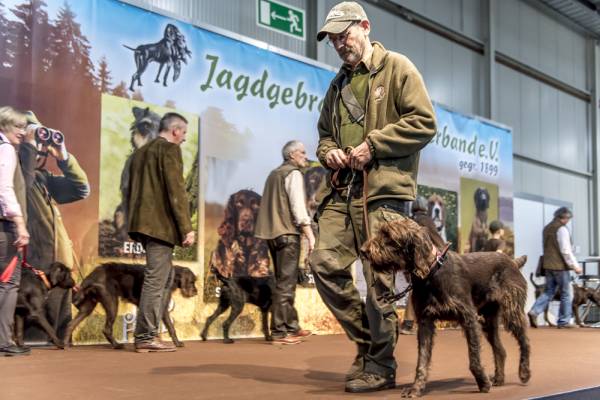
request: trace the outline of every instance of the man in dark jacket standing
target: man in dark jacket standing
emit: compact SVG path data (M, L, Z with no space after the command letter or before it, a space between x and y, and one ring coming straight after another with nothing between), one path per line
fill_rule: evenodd
M155 352L176 351L172 343L162 342L158 337L158 327L166 305L167 293L173 280L172 256L174 245L191 246L195 241L195 233L192 228L189 211L189 206L183 178L183 164L180 146L186 139L187 129L187 120L181 115L174 113L166 113L160 121L158 137L136 151L131 162L128 206L128 231L132 239L142 243L146 252L147 263L138 312L135 333L135 347L137 352Z
M409 204L416 196L416 181L420 150L434 137L436 130L434 111L420 73L407 57L388 51L379 43L369 41L370 23L362 7L355 2L342 2L332 8L317 36L317 41L327 37L344 63L332 82L324 99L318 126L319 135L318 158L333 177L326 191L319 194L320 204L318 213L319 235L310 260L317 288L325 303L336 317L351 340L357 344L358 354L346 377L346 392L367 392L395 387L396 362L393 354L397 338L397 319L393 302L388 300L394 289L394 274L374 272L364 259L363 271L367 285L366 304L362 302L358 291L353 283L352 266L358 255L360 246L386 221L405 220L409 213Z

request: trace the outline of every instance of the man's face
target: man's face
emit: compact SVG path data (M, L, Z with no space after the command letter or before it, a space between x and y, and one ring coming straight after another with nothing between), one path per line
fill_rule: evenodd
M369 22L365 20L366 21L355 22L343 32L339 34L328 34L328 38L343 62L354 67L361 61L368 39L368 34L370 29Z
M559 220L562 225L566 225L569 222L570 218L569 216L561 216L559 219Z
M295 165L300 168L304 168L308 166L308 159L306 153L306 151L304 145L300 145L300 147L290 153L290 159L294 165Z
M184 121L179 121L173 125L172 130L172 135L175 140L175 143L179 145L185 142L187 133L187 125Z

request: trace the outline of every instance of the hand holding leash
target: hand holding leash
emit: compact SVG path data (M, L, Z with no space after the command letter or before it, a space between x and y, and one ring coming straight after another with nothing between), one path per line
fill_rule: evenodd
M362 142L360 145L354 148L349 152L348 157L348 164L353 170L357 170L362 171L367 164L371 161L372 155L369 146L367 142Z
M343 150L339 149L331 149L326 155L326 162L328 167L334 170L338 170L344 168L348 165L348 159L346 154Z

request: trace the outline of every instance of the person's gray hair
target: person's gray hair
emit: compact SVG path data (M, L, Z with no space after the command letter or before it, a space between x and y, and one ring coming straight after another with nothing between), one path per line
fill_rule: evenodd
M289 161L291 153L299 149L303 144L303 143L297 140L293 140L288 142L283 146L282 151L282 156L284 161Z

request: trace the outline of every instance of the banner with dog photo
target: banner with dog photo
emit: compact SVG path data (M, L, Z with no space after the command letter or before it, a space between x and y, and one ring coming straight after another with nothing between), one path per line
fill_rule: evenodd
M513 181L512 134L511 129L491 121L453 111L445 106L435 103L435 108L438 126L436 135L430 144L421 152L418 193L426 198L429 212L441 236L446 240L453 242L453 248L461 252L481 251L490 235L489 228L490 223L495 220L500 221L504 227L504 239L510 252L513 245L512 229L513 221Z
M127 211L124 200L128 191L129 175L128 169L130 158L134 151L158 136L158 126L161 116L168 112L178 112L188 120L188 131L186 140L181 147L184 165L184 174L193 228L198 229L198 195L197 191L199 146L198 142L199 120L198 116L171 108L149 104L142 101L124 98L103 93L102 100L100 175L100 190L101 194L99 208L100 220L99 225L99 255L103 257L120 257L137 259L145 257L142 245L130 239L127 232ZM197 259L196 247L185 248L175 247L174 259L192 261Z

